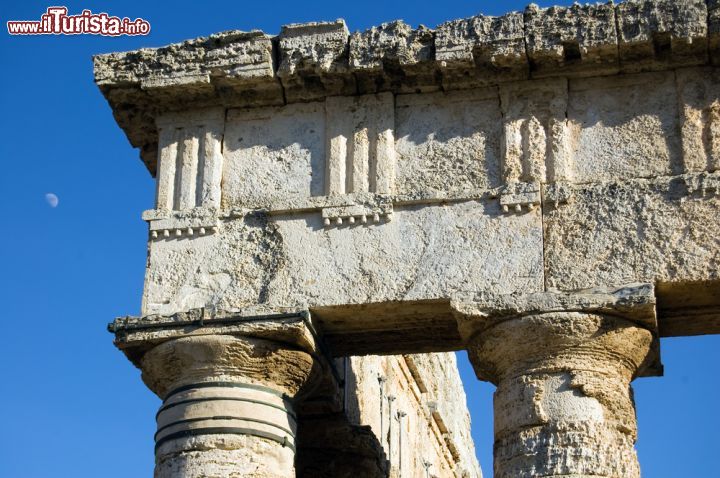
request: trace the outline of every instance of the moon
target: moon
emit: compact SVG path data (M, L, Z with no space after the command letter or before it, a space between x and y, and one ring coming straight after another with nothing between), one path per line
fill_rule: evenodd
M46 193L45 195L45 199L48 204L51 208L55 208L59 205L59 200L58 196L53 193Z

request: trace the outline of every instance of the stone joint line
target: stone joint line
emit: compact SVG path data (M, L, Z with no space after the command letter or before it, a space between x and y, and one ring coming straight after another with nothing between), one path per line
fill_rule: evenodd
M234 382L221 381L219 382L205 382L197 384L192 384L179 387L172 390L165 396L164 401L166 401L171 397L176 394L186 391L203 388L212 388L217 387L224 388L244 388L253 390L257 390L272 394L284 399L291 403L290 397L283 393L266 386L255 384L249 384Z
M155 453L164 444L172 440L207 435L245 435L263 438L274 441L296 453L295 445L290 442L286 436L281 436L255 429L248 428L228 427L212 427L209 428L185 430L171 434L157 441L155 447Z
M156 416L158 428L155 434L155 452L165 443L174 440L204 435L224 434L237 435L249 435L274 441L295 451L295 440L297 425L297 417L293 409L291 399L283 393L261 385L232 382L208 382L178 387L168 393Z

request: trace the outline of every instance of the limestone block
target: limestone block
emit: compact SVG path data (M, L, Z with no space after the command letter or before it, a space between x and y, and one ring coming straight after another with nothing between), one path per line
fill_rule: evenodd
M157 168L158 134L155 125L155 117L163 111L185 109L190 102L196 107L215 106L222 102L236 106L282 103L282 90L274 75L272 38L259 31L246 32L230 31L154 49L143 49L127 52L93 56L95 80L112 107L116 121L125 131L132 145L141 148L141 156L153 175Z
M237 31L228 31L155 49L143 49L131 52L103 54L94 57L95 78L99 86L109 86L127 83L139 83L144 88L150 89L195 83L209 83L209 75L226 77L238 81L272 77L274 73L271 38L260 31L245 32Z
M353 193L371 193L389 194L395 191L394 98L390 92L373 95L365 95L353 97L328 97L325 102L326 119L325 190L326 195L335 195Z
M508 292L521 289L538 290L542 287L542 242L539 212L502 217L497 200L485 202L471 201L437 207L407 206L394 208L392 221L370 222L326 229L320 213L266 215L249 213L236 219L223 221L218 233L206 236L161 238L150 243L142 313L168 313L206 306L228 309L236 309L258 304L281 307L431 299L447 297L454 291L488 288Z
M146 352L156 346L172 340L189 337L212 336L222 335L226 336L249 337L291 344L300 349L313 352L319 349L307 310L294 308L277 308L269 309L260 305L256 305L239 310L224 310L213 307L196 308L170 314L147 314L139 317L135 316L118 317L108 325L108 331L115 334L114 344L127 355L129 360L139 367ZM332 377L325 381L318 381L318 385L334 384Z
M225 161L222 186L222 199L224 207L240 206L257 207L261 200L287 199L323 195L325 187L325 112L323 103L296 104L283 107L257 108L246 110L232 110L228 111L224 149Z
M567 117L568 86L566 78L559 78L502 84L499 91L503 116L502 176L505 183L559 181L571 179L573 175L572 166L572 157L569 145Z
M305 72L326 73L336 69L344 70L346 66L339 62L347 57L347 44L349 33L344 21L340 19L333 22L313 22L301 24L284 25L279 36L280 62L277 73L282 77L292 75L299 72Z
M490 88L469 92L440 93L420 95L399 95L396 102L397 193L410 194L428 190L455 192L500 186L500 155L501 113L497 98L497 90Z
M574 176L577 182L595 182L637 177L665 176L678 173L682 171L676 94L674 74L662 72L620 76L609 78L571 79L567 117L571 132L571 142L573 150Z
M458 322L458 328L462 335L467 339L500 321L521 316L556 312L588 312L622 316L652 331L657 331L655 289L651 283L632 283L612 287L603 286L565 292L556 290L526 293L498 294L491 291L480 291L468 294L456 294L451 305Z
M225 106L236 106L240 107L275 104L283 102L283 96L281 87L275 76L273 38L260 32L252 32L252 34L238 34L237 39L216 40L214 48L208 47L205 56L204 67L209 73L218 98Z
M536 182L519 182L517 183L511 183L502 189L500 196L500 204L504 213L522 213L524 209L528 210L532 210L539 205L542 201L540 190L540 184Z
M328 227L334 226L339 227L343 225L361 224L384 222L392 220L393 208L392 202L386 201L379 201L374 205L362 204L354 204L345 206L327 207L322 209L323 226Z
M336 196L367 193L390 194L395 190L394 101L391 93L350 97L332 97L323 102L288 105L284 107L246 110L231 110L228 115L227 134L224 151L226 159L223 183L223 206L261 207L269 202L286 202L325 195Z
M542 282L539 259L542 253L542 240L539 229L540 216L537 211L515 216L501 216L498 201L492 200L486 202L472 201L433 207L411 206L395 206L392 221L378 224L354 224L325 230L320 216L272 216L284 245L283 272L268 285L268 299L271 304L309 304L322 305L372 303L397 300L415 300L447 297L452 291L491 288L504 291L540 289Z
M222 107L203 110L196 110L180 113L171 113L159 116L156 121L159 133L159 159L156 196L156 208L163 210L185 210L199 207L216 209L220 207L221 178L223 165L222 147L225 111Z
M432 41L432 31L424 27L415 30L400 19L392 22L384 23L376 27L372 27L364 32L356 32L351 35L349 47L349 64L352 68L360 70L368 70L381 69L384 60L396 62L400 65L409 65L430 59L431 52L427 36Z
M202 68L202 63L206 50L199 41L188 41L183 43L170 45L166 47L155 49L142 49L131 52L122 52L99 55L93 57L95 81L101 87L122 84L143 84L148 87L159 85L163 82L168 85L175 84L181 85L190 83L194 80L198 83L209 83L209 79Z
M422 25L415 29L399 20L373 27L363 32L352 33L349 42L349 66L357 78L359 92L363 94L389 90L396 91L414 91L418 89L425 91L436 89L435 72L433 49L433 31Z
M420 93L490 85L530 78L530 61L535 67L534 76L608 74L616 71L615 50L611 47L617 19L622 71L672 68L707 63L708 31L712 45L718 45L717 4L712 0L708 10L702 0L681 1L625 1L614 9L609 5L540 9L532 5L524 14L512 13L499 17L478 16L444 23L434 31L420 25L416 30L397 20L350 36L343 21L287 25L275 39L258 31L246 32L230 31L159 48L95 56L94 60L96 81L133 146L141 149L141 156L153 175L157 168L158 132L154 124L158 114L183 109L190 103L195 108L221 106L225 108L267 106L323 99L329 96L362 94L389 91L396 93Z
M172 236L176 238L184 236L191 237L197 235L202 236L208 234L213 234L219 232L219 212L217 208L196 207L191 209L179 211L164 209L160 209L148 210L143 212L143 219L149 223L150 235L150 240L160 240L168 238Z
M226 221L221 226L221 231L214 234L190 236L186 235L165 237L150 242L143 298L142 314L167 314L206 306L221 308L230 303L235 304L255 305L268 302L267 287L277 273L284 268L285 261L283 239L277 235L275 227L264 216L251 214L241 220Z
M524 12L525 36L532 77L539 77L556 75L579 74L584 76L615 73L619 68L615 19L615 9L612 3L589 5L576 4L566 8L558 7L543 9L531 4Z
M247 32L227 32L209 36L210 43L206 44L205 63L205 68L211 71L214 76L220 73L229 78L257 78L270 77L274 72L272 60L272 51L271 38L259 31Z
M678 102L680 110L680 121L684 168L684 172L715 171L720 169L720 72L714 68L691 68L676 70L676 78L678 90Z
M498 17L480 15L464 19L450 21L439 25L436 30L435 47L436 51L435 56L440 65L443 76L443 88L448 89L490 84L502 80L528 79L528 64L525 48L523 14L515 12Z
M349 32L343 19L339 19L333 22L315 22L283 26L278 37L279 59L277 74L283 84L287 101L292 102L312 99L327 95L352 94L356 91L354 80L348 73L348 48Z
M636 71L663 68L667 65L678 66L704 64L708 57L708 9L704 0L687 0L683 1L663 0L631 0L620 3L616 6L619 40L620 63L622 71Z
M716 175L704 173L706 175L688 175L668 178L640 179L617 183L603 183L575 186L572 202L555 208L547 207L544 212L546 285L550 288L569 290L595 286L599 284L614 285L638 281L680 283L691 281L717 280L720 261L720 241L716 232L720 224L720 201L712 180Z

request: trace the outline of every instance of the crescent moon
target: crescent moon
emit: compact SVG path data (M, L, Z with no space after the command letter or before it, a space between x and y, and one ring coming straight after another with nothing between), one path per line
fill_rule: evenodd
M58 196L52 193L46 193L45 196L46 201L51 208L53 208L57 207L59 203L59 199Z

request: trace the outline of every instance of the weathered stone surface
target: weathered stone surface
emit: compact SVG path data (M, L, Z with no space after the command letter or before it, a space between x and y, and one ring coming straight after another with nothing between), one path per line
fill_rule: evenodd
M325 99L325 147L324 156L325 176L324 193L331 197L336 197L346 194L392 194L395 189L394 180L395 168L394 127L394 96L390 93L349 97L336 97ZM313 177L322 176L314 173Z
M434 32L422 25L414 29L400 20L392 22L385 23L362 32L352 33L349 42L349 65L357 79L358 92L362 94L383 91L425 91L437 89L435 77L437 73L432 61L434 57Z
M468 338L488 326L492 326L495 320L542 313L563 312L587 312L619 315L643 325L650 330L657 330L655 314L655 292L651 283L635 283L616 287L600 287L566 292L556 291L524 293L518 292L511 294L496 294L485 292L456 295L452 302L452 307L459 321L459 329Z
M275 220L287 252L286 266L279 277L268 286L268 303L281 304L298 303L320 305L444 298L452 291L491 287L510 292L519 289L540 289L542 280L539 265L542 248L537 212L519 216L500 217L497 203L466 202L437 208L411 207L395 209L392 220L379 225L338 228L325 231L320 229L319 219L286 217Z
M570 81L567 115L573 152L574 180L580 183L596 182L626 178L669 176L683 172L679 125L678 104L674 74L662 72L602 78L576 79Z
M541 203L540 186L542 182L547 231L556 214L583 188L572 184L674 175L686 169L714 169L712 114L715 91L709 70L679 70L676 81L668 73L648 73L602 79L558 79L536 80L471 91L393 97L390 93L335 98L327 102L228 111L223 140L223 172L209 188L223 185L221 209L195 209L147 212L152 240L145 313L167 313L214 304L227 308L243 308L256 301L281 307L323 307L385 301L447 299L454 291L494 284L508 292L525 286L536 261L522 259L496 278L489 279L501 266L482 267L489 272L473 277L448 271L448 283L404 290L419 250L414 245L438 241L424 231L450 223L438 220L440 216L465 223L456 213L480 200L484 233L473 244L513 244L525 259L539 250L522 227L517 235L513 225ZM563 285L554 281L554 266L546 264L548 285L565 289L643 280L705 280L709 277L699 274L623 275L611 279L586 269L587 279ZM306 245L323 251L336 240L331 250L342 259L320 255L317 278L308 284L301 276L309 274ZM690 178L686 189L677 191L677 200L715 189L713 175ZM438 268L464 259L444 248ZM608 221L628 215L620 208L609 213ZM382 260L397 265L386 278ZM627 240L622 226L612 241ZM657 256L661 264L670 264L670 256ZM404 226L421 218L418 229ZM698 116L703 124L685 127ZM495 211L518 216L494 217ZM706 153L694 149L699 140ZM379 194L382 177L383 190L397 194ZM546 262L552 252L546 244ZM431 269L420 268L420 277ZM197 110L196 118L209 110ZM691 159L691 151L702 159Z
M572 175L568 140L567 107L568 93L567 78L558 78L505 84L500 87L500 103L503 114L503 150L502 173L505 184L510 185L520 182L529 183L548 182L571 179Z
M416 354L404 356L420 389L428 409L455 462L455 476L479 476L479 469L472 440L470 425L471 420L466 406L467 400L463 385L457 370L456 354L448 353L440 354ZM431 473L441 476L439 465L435 465L430 468ZM444 380L436 380L435 377L444 377Z
M470 340L469 353L478 377L498 384L494 399L495 418L494 477L506 478L568 475L572 476L639 477L640 473L634 446L638 434L630 382L642 368L653 340L651 332L629 321L613 316L573 312L539 314L498 321Z
M572 203L555 208L547 208L544 215L546 287L570 290L591 287L597 284L620 284L637 281L652 282L680 282L703 280L717 280L720 263L720 242L716 233L720 216L716 174L704 174L665 178L641 179L619 183L603 183L575 186Z
M260 200L286 200L296 197L321 196L325 193L323 157L325 153L325 109L323 103L308 103L276 107L241 110L230 110L227 117L225 151L227 165L222 184L222 196L223 206L257 205Z
M497 90L493 88L474 90L472 94L465 92L440 93L421 95L403 95L396 98L396 138L395 147L397 154L397 192L401 194L415 194L429 190L462 192L479 188L486 189L500 186L501 180L499 176L501 148L501 111L499 107Z
M209 383L232 382L240 378L242 383L262 385L292 397L296 395L309 379L314 366L313 358L309 352L301 351L280 342L248 337L216 334L210 335L184 337L163 342L146 353L141 360L143 380L149 388L162 398L167 397L169 393L181 387Z
M383 92L408 93L492 85L526 78L548 76L581 76L615 74L619 63L623 72L653 69L670 69L685 65L700 65L708 63L708 43L717 51L716 2L692 1L645 0L624 2L615 7L611 4L542 9L531 5L524 13L510 13L501 17L478 16L443 23L434 30L421 26L415 29L398 20L351 35L342 20L284 26L279 36L274 39L260 32L226 32L165 47L95 56L96 81L113 108L117 120L152 172L156 170L158 134L153 121L164 111L204 106L251 107L319 100L329 96ZM278 59L277 72L273 65L273 57Z
M144 354L141 361L144 383L164 400L157 417L155 476L160 478L182 476L201 477L213 472L225 476L241 472L246 476L262 478L279 478L294 475L294 451L297 426L291 400L307 382L314 368L314 360L310 354L290 348L285 344L252 338L223 335L207 335L176 339L162 343Z
M350 39L349 63L352 68L359 70L375 70L383 68L383 61L396 62L400 65L411 65L432 59L432 47L433 31L423 26L415 29L399 20L393 22L385 23L362 32L353 33Z
M225 109L218 107L201 110L193 110L191 114L185 113L169 113L158 116L156 120L159 139L159 154L156 195L156 206L158 210L190 210L194 209L215 210L220 207L221 195L221 182L224 158L222 153L223 133L225 122Z
M353 77L348 74L348 46L349 32L343 19L332 22L315 22L283 26L278 37L279 61L277 73L283 83L286 101L302 101L332 95L355 93L356 88Z
M288 343L308 352L314 352L318 347L310 325L308 311L300 309L269 309L255 306L238 311L217 310L213 308L201 308L165 315L154 314L137 317L128 316L118 318L108 325L108 330L116 334L115 345L124 352L133 363L139 367L143 356L148 350L167 341L192 336L215 335L235 335L272 340Z
M682 1L662 0L630 0L618 4L616 8L618 27L620 62L622 71L634 71L663 68L667 65L677 66L702 64L707 61L708 10L705 0L686 0Z
M680 110L680 123L683 152L684 172L716 171L720 169L720 76L715 68L690 68L677 70L676 75L678 102Z
M434 476L463 477L481 477L470 436L470 421L467 413L465 396L457 370L454 354L424 354L384 357L356 357L351 360L352 368L349 385L358 391L351 396L348 406L348 415L352 421L369 425L385 450L390 476L425 476L425 464ZM436 454L431 450L443 450Z
M129 52L98 55L93 58L96 82L114 109L115 119L124 130L133 146L142 148L141 156L153 174L156 170L157 154L157 133L154 122L156 117L164 111L182 109L191 103L198 105L232 104L236 105L275 104L282 101L282 91L274 75L272 39L260 31L247 32L229 31L155 49L145 49Z
M99 55L94 57L96 83L101 87L122 84L139 84L144 88L149 90L177 85L201 84L210 82L210 76L250 82L258 78L270 78L274 75L271 38L260 31L245 32L237 31L229 31L155 49L143 49L131 52Z
M346 69L342 59L347 59L347 42L349 33L345 23L341 18L333 22L315 22L300 24L284 25L279 36L280 62L278 69L279 76L284 77L290 76L300 72L307 73L321 74Z
M497 17L479 15L466 19L456 20L444 23L437 27L435 45L435 58L440 65L443 76L443 86L448 89L491 84L501 81L524 79L528 77L529 66L525 49L523 15L516 12Z
M275 274L284 268L286 262L282 237L277 234L277 227L261 215L251 215L240 221L230 221L221 225L223 233L194 237L172 237L159 239L151 244L146 280L147 284L143 298L143 313L169 314L173 312L214 305L218 308L232 309L241 304L249 305L267 302L267 288ZM236 236L235 240L227 242L228 235Z
M614 4L610 3L591 5L581 5L577 3L568 8L556 7L542 9L535 5L530 5L524 12L525 38L532 76L537 77L574 74L581 74L586 76L602 74L611 74L617 72L619 68Z

